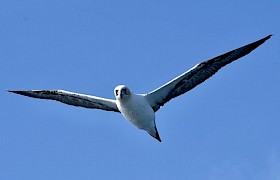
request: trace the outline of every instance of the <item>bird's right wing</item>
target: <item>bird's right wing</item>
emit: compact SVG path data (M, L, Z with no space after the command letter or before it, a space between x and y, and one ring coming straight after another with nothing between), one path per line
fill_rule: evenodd
M108 99L99 97L76 93L63 90L7 90L10 92L30 97L44 99L55 100L70 105L83 107L88 108L99 109L109 111L120 112L117 107L115 100Z

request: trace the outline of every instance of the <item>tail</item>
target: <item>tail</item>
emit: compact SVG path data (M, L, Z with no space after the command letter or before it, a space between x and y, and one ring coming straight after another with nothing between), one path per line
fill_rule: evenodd
M161 142L161 140L157 129L155 125L155 132L156 132L154 136L152 133L149 133L149 134L160 142Z

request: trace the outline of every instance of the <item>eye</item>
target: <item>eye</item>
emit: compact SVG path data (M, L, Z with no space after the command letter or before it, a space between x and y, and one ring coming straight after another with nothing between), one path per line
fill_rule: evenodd
M117 97L118 95L119 90L115 90L115 93Z
M122 89L121 92L121 94L127 94L126 91L126 89Z

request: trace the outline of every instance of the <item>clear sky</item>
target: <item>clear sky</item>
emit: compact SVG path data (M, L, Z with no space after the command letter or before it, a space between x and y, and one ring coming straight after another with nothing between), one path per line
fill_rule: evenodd
M0 103L1 110L0 121L0 179L13 180L53 180L134 179L223 180L280 180L280 45L280 0L237 0L189 1L143 0L6 0L2 0L0 4ZM160 143L143 131L139 130L130 124L118 113L74 107L57 102L30 98L9 93L5 89L61 89L114 99L113 88L120 84L126 84L134 93L145 93L151 91L184 72L196 64L264 37L272 33L273 37L249 55L220 70L217 74L191 91L171 101L156 113L157 127L163 142Z

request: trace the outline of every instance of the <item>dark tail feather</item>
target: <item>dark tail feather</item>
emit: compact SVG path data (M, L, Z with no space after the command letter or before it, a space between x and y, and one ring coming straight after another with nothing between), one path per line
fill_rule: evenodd
M160 142L161 142L161 140L157 129L155 125L156 136L155 134L155 136L151 134L150 135L156 139Z

